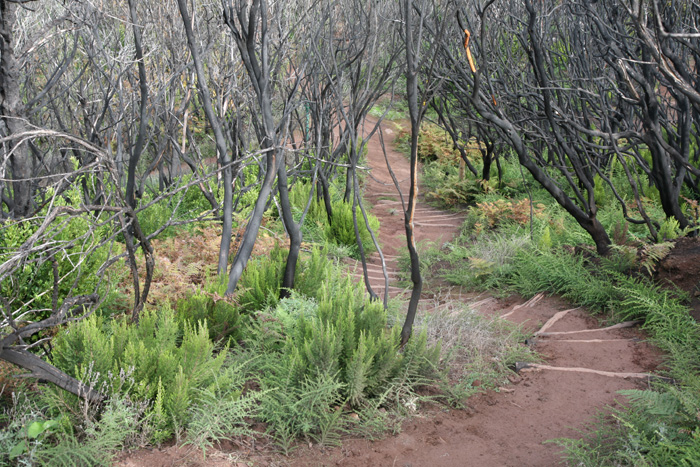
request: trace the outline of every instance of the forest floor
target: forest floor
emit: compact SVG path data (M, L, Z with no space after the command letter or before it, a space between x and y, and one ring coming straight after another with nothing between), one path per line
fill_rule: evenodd
M458 300L468 303L486 316L500 316L519 324L528 332L547 332L537 336L530 343L542 359L542 363L523 370L509 378L512 384L468 399L466 409L448 409L443 406L423 407L417 416L405 422L400 434L380 440L344 439L341 446L335 448L301 445L289 458L274 454L263 447L252 447L248 454L231 463L233 447L213 453L203 462L201 452L176 446L133 453L118 463L123 466L213 465L320 466L553 466L562 463L561 450L556 444L546 441L564 437L580 438L581 432L601 411L625 402L618 390L648 387L648 379L642 375L654 372L661 363L662 355L646 341L646 336L634 327L607 329L584 309L575 308L559 298L539 295L527 301L518 297L501 299L453 290L447 293L443 290L438 297L426 289L424 303L434 307L448 300ZM390 296L403 293L395 282L398 272L397 256L405 244L405 232L400 196L392 181L379 137L376 133L369 143L367 162L371 170L366 180L366 198L381 223L380 238L390 280ZM449 241L459 232L463 219L462 215L430 207L420 195L415 222L417 240L437 243ZM387 158L399 182L401 192L406 199L410 180L410 169L407 157L394 149L393 141L399 133L394 123L384 123L383 128ZM384 282L379 259L375 253L369 260L369 279L376 293L384 293ZM362 268L351 263L360 282ZM421 312L431 312L425 305Z

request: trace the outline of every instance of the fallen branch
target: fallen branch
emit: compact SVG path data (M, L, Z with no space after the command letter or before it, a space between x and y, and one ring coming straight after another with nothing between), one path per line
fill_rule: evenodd
M4 360L32 372L21 377L31 377L50 382L63 389L69 392L92 402L99 402L103 400L104 396L93 388L70 376L28 351L22 349L6 348L0 349L0 359Z
M544 297L544 293L539 293L531 298L531 299L524 303L519 305L515 305L511 311L501 316L504 319L508 317L521 308L528 307L532 307L540 301Z
M665 381L672 382L673 379L647 373L638 373L612 372L600 370L596 370L587 368L571 367L557 367L548 365L522 362L517 362L515 366L517 372L528 370L550 370L566 372L571 372L593 374L610 377L616 377L626 379L632 378L647 379L657 379Z
M589 340L581 339L571 339L549 340L550 343L556 342L563 343L594 343L617 342L639 342L640 340L636 338L629 339L587 339Z
M567 335L581 333L586 333L603 331L607 331L617 329L628 328L636 326L642 323L642 321L629 321L621 323L611 326L603 328L593 329L588 329L573 331L547 332L536 334L540 337L544 337L558 335Z
M545 332L548 329L552 327L555 323L561 319L567 314L572 311L579 309L580 307L570 309L558 312L554 315L544 324L540 330L534 333L535 336L538 336Z

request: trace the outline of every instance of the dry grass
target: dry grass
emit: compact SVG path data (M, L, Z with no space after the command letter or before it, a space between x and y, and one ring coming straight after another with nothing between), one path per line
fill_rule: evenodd
M197 227L191 231L183 231L172 237L164 239L156 239L152 241L155 259L155 269L148 300L149 305L157 305L167 303L174 303L192 293L194 288L203 285L207 280L216 276L221 235L221 226L212 224ZM252 258L267 253L282 240L266 230L262 230L253 249ZM129 296L134 293L130 274L125 274L119 282L119 290ZM233 233L229 257L231 258L239 246L244 226ZM139 272L143 275L144 267L143 256L139 255L137 259L139 263Z
M491 380L495 383L499 383L509 371L509 366L515 361L533 361L537 358L524 343L525 337L520 328L500 318L487 318L470 308L468 304L458 298L452 298L449 294L424 303L426 310L418 313L415 325L417 329L426 329L429 344L441 342L443 354L443 363L446 367L450 380L457 381L468 379L477 379L483 382Z

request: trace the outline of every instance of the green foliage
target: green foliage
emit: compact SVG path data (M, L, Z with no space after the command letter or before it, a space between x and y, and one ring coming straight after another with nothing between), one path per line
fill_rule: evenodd
M465 168L460 169L461 159L445 159L426 163L423 168L423 177L422 181L427 188L426 196L440 204L447 206L470 205L476 202L485 201L494 201L494 196L509 198L522 197L528 194L527 185L533 184L530 178L524 184L516 158L501 158L502 180L496 178L496 165L493 163L491 179L487 181L474 176ZM480 174L482 162L480 155L470 159ZM476 150L470 154L480 154Z
M595 175L594 180L594 198L596 203L598 207L607 206L610 202L611 194L609 194L609 189L604 181L600 175Z
M686 235L688 231L687 229L681 229L679 221L674 218L666 218L661 224L658 233L658 241L663 242L676 239L677 238Z
M188 442L200 448L205 456L207 449L213 447L215 443L238 436L245 436L254 434L245 420L249 417L255 416L258 410L257 402L264 393L253 392L243 395L242 390L246 382L243 366L229 366L206 387L196 388L192 391L194 401L190 409L190 420L187 434Z
M57 269L59 279L57 294L59 306L68 295L90 294L94 292L99 280L97 272L107 259L109 246L97 247L104 238L109 236L109 227L105 225L96 226L96 221L90 212L80 216L76 215L59 216L47 228L40 243L51 245L52 250L57 252L50 258L46 258L46 252L29 255L12 275L0 283L0 295L6 298L5 307L14 309L38 310L31 319L43 319L49 316L51 312L54 289L54 264ZM10 260L38 230L48 213L49 208L45 207L35 217L19 220L10 220L0 221L0 264ZM80 184L77 180L71 188L67 189L62 195L54 198L53 209L64 207L79 208L83 202L80 188ZM47 196L52 196L53 191L49 189Z
M269 430L272 437L285 454L291 453L292 445L298 436L304 436L324 445L337 444L342 428L340 418L341 410L339 406L342 402L340 391L342 384L335 378L327 374L323 374L316 378L307 378L299 384L290 384L290 380L283 373L266 378L263 383L263 387L269 387L270 395L263 400L260 408L261 412L261 418L269 424Z
M466 177L461 178L457 164L449 162L448 163L435 162L425 165L423 173L423 180L429 190L426 195L428 199L433 200L450 207L455 206L471 204L485 193L494 191L494 183L477 179L470 175Z
M305 182L296 182L289 191L289 197L290 203L295 213L295 222L299 220L303 211L309 201L309 196L311 189L311 183ZM325 223L326 219L326 212L323 200L318 197L315 190L304 222L318 222Z
M133 445L137 432L144 429L143 409L144 405L134 404L126 398L114 396L105 401L99 421L92 418L83 419L81 432L77 433L66 415L50 418L48 407L41 408L32 402L24 395L15 395L11 409L5 414L5 427L0 433L0 464L5 465L49 465L64 466L87 465L112 465L115 451Z
M251 164L243 167L238 177L234 181L234 193L240 193L239 205L245 214L251 210L255 203L259 194L259 186L256 185L260 174L260 167L256 164Z
M289 352L299 351L298 371L300 378L326 373L334 376L337 371L345 389L344 394L355 406L366 398L374 396L404 367L410 368L412 373L427 375L432 372L431 363L435 364L440 348L427 349L423 338L415 335L401 355L397 354L395 347L398 341L399 326L387 329L387 313L379 303L368 303L362 294L355 288L350 279L334 284L324 284L316 299L318 304L317 316L310 320L300 316L297 321L296 330L286 341L286 347Z
M214 341L229 340L236 342L242 338L242 330L247 320L245 315L241 315L241 310L232 299L223 297L217 280L207 285L203 288L199 288L186 298L178 301L176 307L176 317L182 328L186 322L199 322L206 323L209 333L209 337Z
M352 204L339 201L334 203L332 207L333 211L331 224L326 226L325 231L327 238L338 244L348 246L354 249L357 248L357 244L353 219L352 208ZM359 233L361 241L366 253L368 254L374 251L375 247L362 215L358 207L356 215ZM369 224L375 235L378 235L379 225L378 219L373 215L368 213Z
M181 187L191 184L191 186L181 189L171 196L163 193L158 189L152 189L143 194L139 201L140 205L145 207L136 212L142 229L147 236L171 221L190 220L210 211L213 208L202 192L200 187L205 188L212 193L219 203L223 203L223 186L217 186L217 177L209 175L203 180L196 181L195 177L192 173L181 176L169 189L176 190ZM184 227L167 227L159 237L163 238L174 235ZM156 197L161 197L157 202L152 203Z
M433 124L424 123L421 127L418 139L418 145L417 152L419 160L425 162L440 161L438 162L455 164L459 160L460 156L455 148L452 140L449 134L438 126ZM410 140L411 136L410 131L405 131L400 134L397 139L399 145L406 153L410 152Z
M472 242L459 240L446 243L440 247L419 245L419 256L421 260L421 270L429 283L438 282L430 287L437 287L446 280L449 284L482 289L497 290L505 287L507 279L519 252L532 247L529 238L520 231L513 232L490 232L482 235ZM407 279L410 269L410 261L405 250L399 258L399 265L403 271L401 277Z
M242 311L248 312L262 309L268 306L275 306L278 300L287 256L285 251L277 245L266 255L262 255L250 260L239 282L238 288L242 291L238 293L237 298Z
M300 293L308 297L317 297L324 283L336 273L333 269L333 265L325 255L327 248L322 248L314 246L309 253L303 254L300 259L300 264L297 269L295 280L295 289Z
M390 121L399 120L404 120L408 118L408 108L405 100L399 100L391 102L389 101L380 102L374 105L370 111L369 114L376 118L379 118L385 115L385 119Z
M136 401L155 401L149 413L154 419L154 441L159 442L169 437L175 429L185 426L188 420L187 412L192 402L191 393L195 388L210 385L224 363L226 351L216 356L206 323L192 324L186 321L179 327L172 310L166 308L158 311L144 310L138 326L131 325L124 319L107 322L98 317L93 316L71 327L56 339L53 354L53 361L56 366L71 375L86 381L94 380L98 388L113 393L123 391ZM124 369L128 369L132 384L126 388L122 388Z
M397 348L400 330L398 325L389 328L387 315L381 304L368 302L351 280L336 273L329 276L309 298L295 292L258 317L250 341L260 347L250 350L259 357L253 362L252 373L260 376L260 386L269 393L261 400L261 417L268 425L271 435L283 451L288 452L295 437L304 436L322 444L334 444L343 428L342 408L346 403L359 408L384 395L389 388L407 379L414 381L435 375L440 350L439 346L427 344L424 334L415 335L401 353Z
M545 226L545 228L542 233L539 240L538 247L542 250L546 251L552 249L552 241L551 232L549 226Z

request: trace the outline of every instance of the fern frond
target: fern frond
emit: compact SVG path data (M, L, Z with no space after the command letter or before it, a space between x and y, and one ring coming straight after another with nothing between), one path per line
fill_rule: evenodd
M628 397L633 406L641 408L651 415L662 417L673 417L677 412L680 407L680 401L670 393L666 392L660 392L649 390L641 390L631 389L618 391L618 393Z

